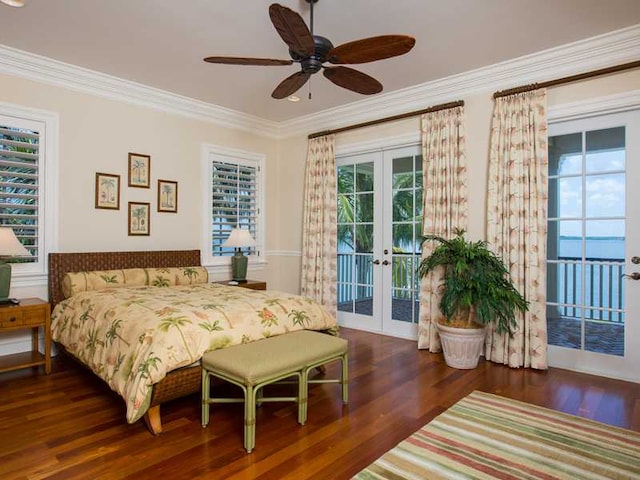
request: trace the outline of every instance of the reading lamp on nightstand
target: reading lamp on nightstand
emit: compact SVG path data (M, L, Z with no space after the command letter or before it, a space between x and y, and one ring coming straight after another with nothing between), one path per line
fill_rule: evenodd
M241 250L244 247L251 247L256 245L256 241L252 237L248 229L234 228L228 238L222 245L224 247L233 247L235 250L235 255L231 258L232 274L233 281L241 283L246 282L246 276L248 260Z
M9 257L15 257L30 256L30 252L22 245L15 235L13 229L9 227L0 227L0 304L19 303L16 299L9 298L11 279L11 265L4 260Z

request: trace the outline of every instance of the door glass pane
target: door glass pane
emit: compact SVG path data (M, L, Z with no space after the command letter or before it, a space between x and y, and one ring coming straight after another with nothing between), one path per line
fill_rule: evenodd
M393 217L393 222L412 221L415 214L414 197L414 190L412 189L394 190L392 203Z
M417 189L421 192L423 184L422 160L422 155L418 155L414 157L414 163L415 185ZM421 201L420 204L421 206Z
M413 169L414 165L414 157L407 157L405 158L396 158L393 160L392 175L393 175L392 184L393 189L413 188L414 182L414 173Z
M549 176L580 174L582 171L582 133L573 133L575 134L562 135L551 137L549 139L548 157L549 157Z
M358 285L356 288L357 294L355 304L355 313L363 315L371 316L373 313L373 286L365 285Z
M604 175L591 175L586 177L586 211L585 215L587 218L608 217L624 217L625 213L625 174L606 174Z
M586 247L586 258L593 260L615 260L624 261L625 255L625 224L624 220L589 220L585 222L586 236L585 249Z
M584 132L550 138L549 149L552 176L549 181L549 212L547 258L547 297L548 335L550 344L614 355L624 355L624 295L625 211L625 164L624 127ZM559 218L572 218L572 220L556 220Z
M586 173L595 173L625 170L625 127L618 127L616 128L606 129L586 132Z
M353 278L354 266L354 255L338 253L337 259L338 265L338 275L337 294L338 310L349 312L353 312L354 306Z
M567 178L561 178L550 180L549 188L554 191L555 203L550 205L549 217L566 218L580 218L582 213L582 177L569 177Z
M374 197L373 193L360 193L356 195L356 217L359 222L373 222L373 213L374 207L373 205Z
M582 333L581 310L577 308L565 307L548 306L547 311L548 343L552 345L576 349L581 349L582 341Z
M354 243L354 226L349 224L338 224L338 253L350 253L354 251L355 244Z
M359 224L355 226L356 242L356 251L359 253L373 253L373 224Z
M374 166L372 162L366 163L360 163L355 166L355 172L356 180L355 191L360 192L372 192L374 188L373 189L374 175Z

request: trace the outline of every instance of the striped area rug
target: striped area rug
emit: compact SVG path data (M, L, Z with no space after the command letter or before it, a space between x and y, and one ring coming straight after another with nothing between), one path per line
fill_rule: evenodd
M611 426L495 395L475 391L460 401L381 457L353 478L361 480L400 479L572 479L640 479L640 433Z

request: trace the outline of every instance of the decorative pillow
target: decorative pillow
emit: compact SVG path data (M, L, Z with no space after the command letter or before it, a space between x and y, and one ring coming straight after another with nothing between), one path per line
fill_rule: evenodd
M79 292L122 287L141 286L153 286L166 287L176 285L208 283L208 273L205 267L199 266L192 267L152 268L137 268L116 270L73 272L69 272L64 275L62 281L62 291L66 299Z

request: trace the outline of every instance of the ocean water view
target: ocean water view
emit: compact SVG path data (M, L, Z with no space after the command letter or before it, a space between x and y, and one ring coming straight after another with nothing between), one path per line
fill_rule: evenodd
M612 236L608 237L602 236L596 237L586 237L584 241L585 249L585 258L590 259L613 260L624 260L625 256L625 241L624 237ZM557 242L550 238L548 244L548 256L553 250L553 243L557 244L558 257L565 258L582 258L583 239L581 237L569 236L559 236ZM552 255L547 257L553 259Z

